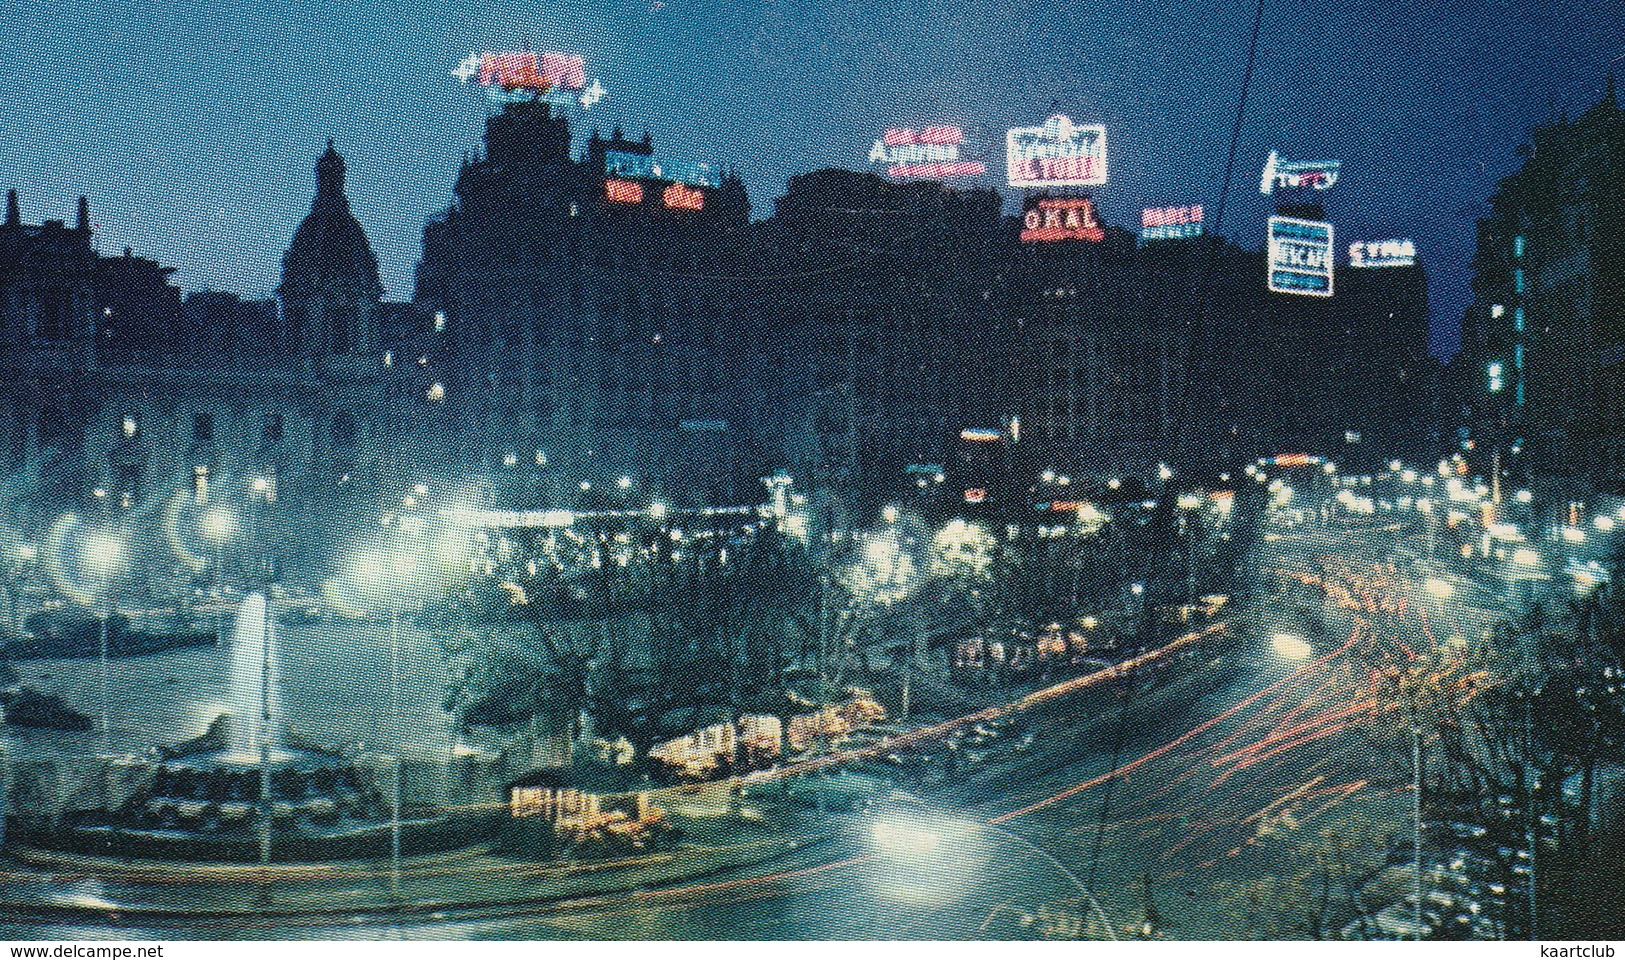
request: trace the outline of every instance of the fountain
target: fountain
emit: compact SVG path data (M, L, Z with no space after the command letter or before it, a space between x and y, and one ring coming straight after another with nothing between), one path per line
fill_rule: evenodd
M277 680L278 666L274 626L268 615L266 597L258 592L247 595L239 606L230 649L229 702L232 710L230 759L235 762L256 764L275 759L280 740Z
M123 787L94 808L71 811L47 829L25 829L27 843L100 854L221 862L268 862L379 856L391 850L394 830L404 828L416 850L443 849L472 842L492 827L484 819L450 815L437 805L415 804L396 825L382 777L396 775L381 759L354 757L306 743L285 729L279 703L278 652L274 625L265 595L251 592L239 607L227 656L229 713L218 718L201 737L156 751L151 761L120 760Z

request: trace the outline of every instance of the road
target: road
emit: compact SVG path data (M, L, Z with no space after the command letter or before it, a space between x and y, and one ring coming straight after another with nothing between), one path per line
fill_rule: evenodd
M1423 662L1440 639L1481 631L1494 613L1440 601L1387 563L1399 532L1363 529L1294 528L1274 530L1253 559L1255 598L1231 611L1226 633L1191 643L1161 672L1045 700L1022 713L1033 747L996 750L946 776L898 782L898 795L882 808L843 819L834 841L755 867L671 887L556 904L428 916L323 918L295 924L120 928L119 935L517 938L937 938L1106 936L1083 887L1094 893L1118 936L1150 935L1177 938L1331 936L1352 913L1351 890L1383 860L1393 834L1408 829L1410 797L1409 737L1392 677ZM42 929L15 927L0 935L45 936ZM1449 686L1458 680L1443 669L1434 678Z

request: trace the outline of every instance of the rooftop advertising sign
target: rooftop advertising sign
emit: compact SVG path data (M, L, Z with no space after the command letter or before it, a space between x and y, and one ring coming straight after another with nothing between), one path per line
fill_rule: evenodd
M720 186L720 180L714 165L700 162L672 160L640 154L617 151L605 151L605 174L612 176L637 179L662 180L686 184L690 186L715 188Z
M1106 132L1103 125L1076 125L1067 116L1057 114L1040 126L1011 128L1007 134L1007 179L1011 187L1031 188L1100 185L1107 181L1106 154Z
M584 109L589 108L604 96L605 91L597 79L587 80L584 57L562 52L505 51L471 54L452 71L453 76L466 83L474 83L485 88L492 99L498 102L541 100L561 106L579 105Z
M1199 236L1203 233L1203 207L1198 205L1142 209L1140 240L1141 245L1157 240L1184 239Z
M889 128L873 145L868 156L869 162L886 164L886 175L896 179L942 179L982 175L986 169L984 162L964 157L965 134L961 126L939 125L920 129L906 128Z
M1329 190L1338 180L1340 173L1340 161L1333 160L1325 161L1288 162L1281 159L1276 151L1272 150L1266 160L1260 183L1261 194L1270 195L1277 189L1313 189L1319 191Z
M1104 239L1104 234L1096 216L1091 199L1084 197L1068 198L1040 198L1025 209L1020 237L1021 242L1051 242L1065 240L1081 240L1098 242Z
M1275 292L1328 297L1333 296L1333 262L1332 253L1333 229L1330 223L1276 216L1269 218L1268 263L1268 289Z
M1416 261L1416 251L1414 241L1408 238L1391 240L1354 242L1349 247L1350 266L1357 268L1375 268L1413 266Z

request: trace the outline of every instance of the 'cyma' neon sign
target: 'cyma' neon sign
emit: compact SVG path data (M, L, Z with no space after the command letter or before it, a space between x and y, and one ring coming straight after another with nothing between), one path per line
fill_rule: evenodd
M1393 240L1354 242L1349 247L1350 266L1359 268L1398 267L1415 265L1417 255L1414 242L1410 239L1397 239Z

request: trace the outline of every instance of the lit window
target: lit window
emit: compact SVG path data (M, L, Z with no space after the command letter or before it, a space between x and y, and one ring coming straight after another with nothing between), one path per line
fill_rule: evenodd
M1490 309L1490 315L1492 319L1498 319L1504 315L1505 309L1504 305L1500 304L1493 304Z
M1516 369L1522 369L1524 365L1524 349L1523 344L1519 343L1514 345L1514 365Z
M1513 322L1514 331L1521 332L1525 330L1525 316L1523 307L1514 307Z
M138 431L138 424L136 418L132 415L125 415L122 420L122 429L123 435L127 438L134 438Z
M434 382L428 388L425 395L428 400L443 400L445 396L445 389L443 383L439 382Z
M444 311L436 311L433 317L433 328L435 332L443 332L446 325L446 317Z
M394 360L392 351L386 351L383 356L383 365L387 367L392 366Z
M1513 246L1513 255L1516 257L1523 257L1525 250L1525 237L1520 235L1514 237Z
M1525 273L1523 269L1519 268L1513 271L1514 288L1516 292L1522 294L1525 290Z

